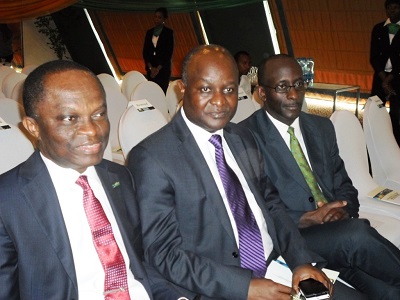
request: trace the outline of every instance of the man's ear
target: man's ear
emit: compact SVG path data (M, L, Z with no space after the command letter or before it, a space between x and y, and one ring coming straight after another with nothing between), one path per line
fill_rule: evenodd
M39 127L37 122L34 118L26 116L25 116L22 121L22 123L25 128L36 140L39 139L40 133L39 131Z
M265 88L261 86L257 86L257 95L259 99L263 102L266 102L266 95Z
M186 89L184 84L182 80L180 78L177 83L178 83L178 86L180 90L180 91L182 95L185 91L185 89Z

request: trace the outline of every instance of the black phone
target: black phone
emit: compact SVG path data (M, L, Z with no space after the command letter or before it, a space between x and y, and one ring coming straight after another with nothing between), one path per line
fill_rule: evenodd
M330 299L330 297L329 290L320 282L310 278L306 280L300 281L299 285L300 291L303 297L307 300L315 300Z

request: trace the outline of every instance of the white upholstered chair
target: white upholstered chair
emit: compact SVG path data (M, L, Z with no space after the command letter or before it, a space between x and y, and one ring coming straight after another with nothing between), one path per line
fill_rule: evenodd
M400 190L400 149L394 137L392 129L391 120L386 108L382 105L382 101L376 96L368 98L363 115L363 125L365 138L370 159L372 175L375 181L380 185L396 190Z
M28 138L17 127L7 122L8 126L0 120L0 126L2 127L0 131L0 154L1 152L0 161L0 174L1 174L11 169L24 161L34 152L34 148L32 144Z
M14 88L19 82L24 81L27 76L26 74L14 72L12 72L10 73L4 77L2 84L2 91L7 98L12 98L12 93Z
M135 105L135 101L131 101L127 108L123 114L120 120L119 129L119 138L123 154L126 159L129 152L133 147L145 138L162 127L167 124L167 120L161 112L157 108L145 110L138 109Z
M7 122L13 125L18 127L21 122L23 117L25 114L23 107L20 103L13 99L7 98L0 98L0 110L1 116L7 120Z
M255 107L251 98L245 93L243 89L239 86L239 98L236 112L235 114L231 120L231 122L236 123L238 123L247 118L255 112Z
M332 113L331 120L335 128L337 141L339 149L339 153L345 164L346 170L348 174L359 194L358 197L360 204L360 218L366 218L370 220L372 226L383 236L400 248L400 232L398 229L400 225L400 206L383 202L368 197L368 193L379 186L372 178L369 173L366 145L361 125L357 117L349 111L342 110Z
M131 95L130 100L138 100L145 99L151 103L154 107L162 113L167 121L171 120L167 105L165 93L164 92L159 85L151 81L144 81L136 86Z
M137 71L133 70L128 72L123 76L121 86L121 90L123 94L124 94L128 101L131 99L131 95L133 91L139 83L147 81L146 77L141 73Z
M21 73L28 75L35 69L38 67L38 66L34 64L32 64L24 66L22 70L21 69Z
M178 78L177 80L171 81L168 87L166 94L166 99L168 111L171 118L174 116L178 109L180 101L182 100L183 94L180 89L178 84L179 80Z

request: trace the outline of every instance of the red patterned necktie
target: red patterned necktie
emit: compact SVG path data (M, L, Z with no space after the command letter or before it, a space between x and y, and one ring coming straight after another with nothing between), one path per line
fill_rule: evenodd
M239 180L235 173L226 162L222 145L222 139L220 135L214 133L209 140L210 143L214 145L217 168L221 178L228 202L237 226L239 241L240 261L243 268L252 270L255 276L260 278L264 277L267 269L266 265L265 256L262 240L261 233L247 200L245 193Z
M126 266L123 257L114 237L111 225L99 201L95 196L91 188L85 175L81 175L76 182L80 186L83 188L83 202L85 211L92 234L94 244L105 273L104 292L104 296L105 300L130 300L127 281Z

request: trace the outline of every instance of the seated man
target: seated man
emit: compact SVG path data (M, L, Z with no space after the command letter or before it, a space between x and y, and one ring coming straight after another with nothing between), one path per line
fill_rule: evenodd
M37 140L38 150L22 164L0 176L0 299L87 299L94 300L107 299L152 299L151 285L141 260L143 255L139 214L134 194L132 176L125 167L102 159L108 141L109 129L105 92L98 78L87 68L71 61L60 60L43 64L34 70L25 80L23 97L26 116L23 120L23 125ZM153 298L175 299L179 297L156 283Z
M322 263L320 258L308 250L296 227L286 213L273 185L264 174L262 161L255 142L249 131L229 122L235 113L238 100L238 73L234 59L225 48L215 45L195 47L186 57L183 63L181 88L184 94L183 106L170 123L133 148L128 156L128 166L134 175L141 216L144 241L145 260L159 270L165 278L180 287L189 299L201 295L201 299L290 299L291 294L297 292L299 282L307 278L315 278L331 290L331 284L325 275L310 263ZM279 255L283 256L293 272L292 289L264 278L268 264Z
M249 53L245 51L238 51L234 56L238 69L239 73L239 85L251 100L252 91L252 87L249 79L247 75L249 73L251 66L251 58Z
M384 238L370 226L367 220L357 219L359 206L357 192L348 176L338 150L333 126L329 119L301 112L302 104L304 100L306 87L301 68L295 59L281 53L263 61L258 69L259 96L264 102L264 109L258 111L238 125L252 130L261 149L267 166L264 170L278 190L289 214L298 226L310 249L327 259L328 267L341 272L341 277L373 299L400 299L400 250Z

